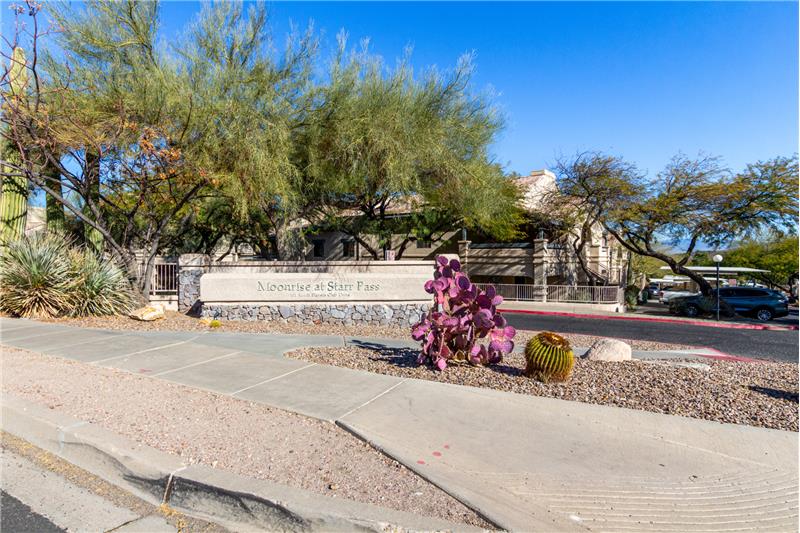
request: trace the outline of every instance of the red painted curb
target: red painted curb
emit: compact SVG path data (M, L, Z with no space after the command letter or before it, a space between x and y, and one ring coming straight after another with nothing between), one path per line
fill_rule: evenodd
M649 322L672 323L709 327L736 329L787 331L798 330L798 326L777 326L753 324L740 324L711 322L692 320L679 320L666 318L621 316L553 311L525 310L512 309L500 309L504 313L512 313L541 315L564 316L579 318L640 321Z

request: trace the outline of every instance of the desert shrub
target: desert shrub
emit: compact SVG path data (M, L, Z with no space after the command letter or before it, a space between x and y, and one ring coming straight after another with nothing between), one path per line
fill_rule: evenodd
M124 271L108 258L98 256L95 252L84 248L73 248L69 253L71 270L75 282L70 294L70 301L68 312L71 316L95 316L119 314L127 312L133 307L134 299L130 286Z
M497 309L504 299L496 293L494 286L490 286L484 291L473 285L465 274L460 272L461 266L458 260L438 256L436 262L436 268L433 279L425 283L425 291L434 295L434 304L422 320L412 327L412 338L423 343L418 363L427 363L442 371L449 362L464 362L476 365L485 365L499 363L504 355L513 351L514 344L512 340L516 333L515 329L507 324L505 319Z
M542 332L529 340L525 348L526 367L524 373L525 375L546 383L548 382L565 381L570 375L574 366L574 355L568 340L558 334L550 332Z
M0 309L13 315L31 318L47 318L59 316L79 316L115 314L129 310L134 300L129 284L123 271L111 260L97 256L93 252L74 246L71 240L58 233L38 232L10 243L4 250L0 262Z
M625 287L624 294L625 302L628 307L635 308L638 303L638 297L640 292L640 288L636 285L629 285Z
M29 318L48 318L63 314L69 307L71 301L70 297L74 284L71 274L69 256L69 241L59 235L40 232L11 242L2 251L0 262L0 307L4 311L17 316Z

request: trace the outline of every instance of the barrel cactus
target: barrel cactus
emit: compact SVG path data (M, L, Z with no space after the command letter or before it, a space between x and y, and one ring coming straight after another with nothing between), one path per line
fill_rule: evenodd
M546 383L549 382L564 381L570 377L574 364L574 355L568 340L553 332L541 332L528 341L525 350L526 366L525 375Z

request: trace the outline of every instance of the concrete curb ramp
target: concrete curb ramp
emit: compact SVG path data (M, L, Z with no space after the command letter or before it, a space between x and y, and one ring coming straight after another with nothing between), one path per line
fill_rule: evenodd
M157 505L163 503L188 514L212 520L233 530L300 531L348 532L355 531L453 531L476 532L483 530L469 526L348 500L331 498L263 480L257 480L202 466L185 466L176 457L142 445L96 426L5 394L1 401L3 429Z

